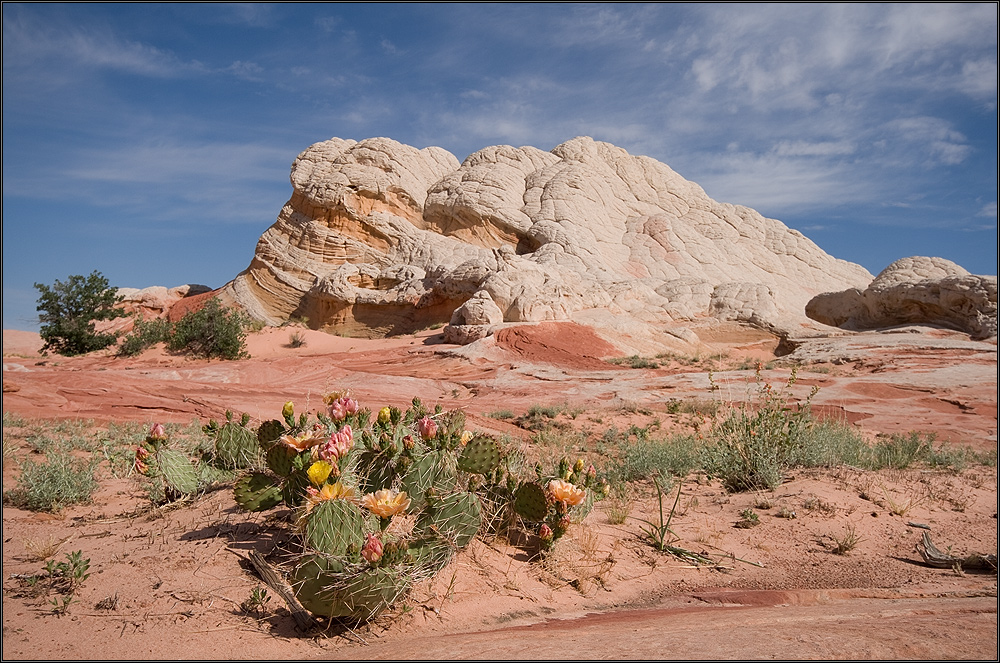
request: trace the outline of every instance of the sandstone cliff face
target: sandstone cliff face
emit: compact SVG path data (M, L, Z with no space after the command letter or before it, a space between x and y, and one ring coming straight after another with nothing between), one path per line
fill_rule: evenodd
M997 276L973 275L955 263L939 257L909 257L898 260L884 270L863 290L857 288L822 294L811 300L806 307L806 315L824 324L855 330L874 329L906 324L931 324L966 332L976 340L997 336Z
M866 286L873 278L863 267L831 257L800 233L745 207L716 202L663 163L581 136L546 152L530 147L491 146L471 155L461 164L442 148L417 149L385 138L350 141L336 138L313 145L297 157L290 174L294 192L273 226L262 235L250 266L224 288L225 295L268 324L279 324L291 317L308 318L310 326L349 335L377 336L411 331L442 322L450 339L465 342L479 338L498 323L568 319L581 312L598 309L652 323L711 317L785 329L809 323L803 312L807 302L820 293Z

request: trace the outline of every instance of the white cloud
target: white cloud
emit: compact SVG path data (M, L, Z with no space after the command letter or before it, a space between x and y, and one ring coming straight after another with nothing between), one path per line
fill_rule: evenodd
M992 202L985 204L976 215L978 217L996 218L998 214L997 209L997 201L992 201Z

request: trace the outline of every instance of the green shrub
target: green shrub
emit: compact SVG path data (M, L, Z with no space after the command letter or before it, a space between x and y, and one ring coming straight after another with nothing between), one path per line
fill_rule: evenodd
M57 280L51 287L38 283L33 285L41 294L38 300L39 321L41 322L40 335L44 342L42 352L53 351L67 356L77 355L105 348L113 344L117 338L117 333L96 333L94 322L122 317L122 310L115 308L123 299L100 272L94 271L88 276L72 275L64 282Z
M757 376L758 405L744 403L733 409L714 424L711 433L716 442L704 448L704 467L709 473L718 477L730 492L772 489L781 484L786 469L799 463L809 443L809 437L816 422L809 414L809 405L816 392L816 387L804 402L793 407L788 405L785 390L774 392L770 384L761 382L759 370ZM795 383L796 375L794 368L786 386L790 387Z
M172 330L172 326L168 319L137 320L132 330L123 340L118 350L118 356L136 356L157 343L168 341Z
M192 353L196 356L209 358L236 359L249 357L245 349L245 342L250 321L249 317L239 311L225 309L217 298L211 298L200 310L188 313L175 324L167 345L171 351Z
M65 451L50 453L46 463L38 464L29 459L23 463L21 475L15 488L5 493L5 501L14 507L37 511L46 511L53 512L69 505L89 502L93 493L99 485L94 476L97 461L77 459Z

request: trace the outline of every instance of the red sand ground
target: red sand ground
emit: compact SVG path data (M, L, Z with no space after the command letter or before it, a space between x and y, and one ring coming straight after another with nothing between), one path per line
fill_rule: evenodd
M93 503L50 515L3 507L3 658L162 659L276 658L281 659L629 658L724 659L765 658L995 658L997 649L997 576L926 567L914 549L926 523L939 547L956 553L997 552L997 477L995 468L977 467L958 472L920 470L864 472L850 468L797 472L773 494L729 494L703 477L688 477L673 528L685 549L732 555L716 568L696 568L652 549L641 537L641 520L657 517L652 486L640 487L625 524L610 524L610 501L601 502L582 524L573 526L545 565L527 561L527 551L500 541L476 541L434 579L417 586L404 604L362 629L302 634L276 596L261 621L241 613L238 606L260 582L241 563L248 550L288 545L288 526L279 516L241 514L227 491L212 492L192 503L150 511L138 480L112 478L106 470ZM290 398L299 410L315 410L325 392L349 387L365 406L404 405L416 394L429 404L465 408L472 427L529 439L512 423L485 416L500 409L522 414L532 405L568 404L558 422L596 437L609 427L647 426L658 419L662 430L692 430L696 415L668 414L672 399L738 400L753 394L753 370L734 370L745 359L766 361L769 344L739 328L719 329L711 345L729 356L690 365L675 361L657 369L629 369L601 361L619 352L583 326L547 323L504 330L487 342L461 349L445 345L435 330L384 340L349 339L300 329L305 347L288 348L291 329L267 329L248 341L252 359L232 362L190 360L153 350L130 360L96 354L80 358L40 357L38 335L4 331L4 411L23 417L92 419L96 422L205 422L229 409L271 419ZM914 335L862 335L838 342L824 361L802 366L791 394L801 399L817 384L816 410L857 425L864 433L934 431L940 441L996 449L996 344L971 344L959 333L928 331ZM91 574L64 616L53 615L48 597L29 597L15 574L36 575L44 566L35 549L62 540L54 559L77 549L91 560ZM3 488L16 486L20 462L33 453L25 447L4 462ZM861 542L847 555L832 554L833 540L853 528ZM747 530L733 527L746 507L758 511L762 525ZM777 367L761 372L777 388L788 378L789 369ZM528 453L555 454L560 450L528 446ZM118 598L114 610L98 607L112 596Z

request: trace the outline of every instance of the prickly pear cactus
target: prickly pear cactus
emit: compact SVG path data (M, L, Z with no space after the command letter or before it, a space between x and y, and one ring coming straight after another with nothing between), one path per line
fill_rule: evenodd
M394 602L409 589L409 578L396 569L388 567L371 569L347 576L340 582L339 595L344 616L348 616L359 621L367 621L373 618Z
M468 545L479 530L482 520L482 510L479 498L474 493L460 492L449 495L443 498L431 500L427 508L417 520L415 530L427 534L437 534L453 542L460 549Z
M198 471L185 454L162 446L157 452L156 459L161 473L168 488L180 494L189 494L197 492L199 485Z
M297 598L304 608L318 616L329 618L338 616L341 602L339 592L335 585L338 574L342 573L344 567L341 561L326 555L312 553L303 556L290 575L289 580Z
M262 423L257 430L257 438L258 442L262 448L267 449L285 433L285 427L279 420L269 420Z
M218 430L215 440L215 461L221 467L227 469L242 469L261 465L261 451L257 435L243 424L229 421Z
M457 461L458 467L467 472L487 475L499 466L502 459L502 451L499 444L492 438L485 435L476 435L467 443Z
M243 475L236 483L234 487L234 498L237 504L244 510L252 512L263 511L275 507L283 501L281 486L274 477L258 472Z
M273 444L266 453L266 463L269 469L277 475L281 477L287 477L293 473L294 468L294 463L299 453L294 449L283 444Z
M335 556L342 556L352 552L360 551L365 542L364 526L365 518L359 507L349 501L341 499L334 499L321 502L314 507L306 517L305 532L305 540L307 547L313 550Z
M548 513L548 504L544 488L540 484L533 482L525 482L518 487L514 495L514 508L516 513L526 520L536 522L544 521Z
M402 489L411 499L411 510L415 511L424 508L427 502L427 493L443 495L453 490L457 479L455 456L447 451L439 450L427 452L415 460L402 481Z
M306 489L310 486L311 482L307 474L301 470L296 470L286 477L282 490L282 496L286 505L290 507L296 507L301 505L304 499L306 493Z

